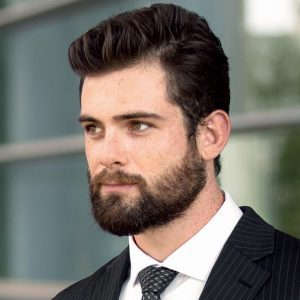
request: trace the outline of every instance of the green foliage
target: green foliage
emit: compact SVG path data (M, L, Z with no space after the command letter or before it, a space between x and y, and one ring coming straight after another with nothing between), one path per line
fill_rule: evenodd
M279 37L261 37L251 38L248 43L249 58L248 63L248 85L249 93L256 107L265 108L291 105L300 104L300 48L298 40L291 36L281 36Z
M284 107L300 105L300 45L299 40L294 36L287 35L276 37L253 37L249 39L248 46L249 55L247 64L248 76L248 90L252 107L259 110L269 108L276 109L280 106ZM275 199L270 199L276 208L281 228L291 234L300 237L300 134L300 130L295 130L287 132L284 130L283 143L280 148L273 149L278 152L278 161L274 163L273 194Z
M286 137L278 159L278 168L275 174L275 187L277 191L277 207L279 214L281 224L287 231L293 235L300 237L300 162L299 158L300 148L300 130L296 131L290 132Z

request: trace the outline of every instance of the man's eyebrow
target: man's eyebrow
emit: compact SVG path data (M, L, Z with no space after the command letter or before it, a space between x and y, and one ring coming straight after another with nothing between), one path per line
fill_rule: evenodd
M78 120L80 123L87 122L95 123L99 123L100 122L96 119L88 115L81 115L78 119Z
M161 120L165 120L165 118L161 116L154 113L140 112L131 112L133 113L128 113L120 115L113 116L113 120L118 121L128 120L133 119L145 118L152 119Z

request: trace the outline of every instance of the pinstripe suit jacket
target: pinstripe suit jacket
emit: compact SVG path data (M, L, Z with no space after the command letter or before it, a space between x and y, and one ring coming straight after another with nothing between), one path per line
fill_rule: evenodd
M300 300L300 241L275 229L264 221L249 207L241 207L244 213L222 250L212 270L199 300L248 300L252 299L261 300ZM118 256L102 267L91 276L76 283L57 295L53 300L117 300L123 284L127 277L130 266L129 252L128 247ZM197 263L197 257L194 262Z

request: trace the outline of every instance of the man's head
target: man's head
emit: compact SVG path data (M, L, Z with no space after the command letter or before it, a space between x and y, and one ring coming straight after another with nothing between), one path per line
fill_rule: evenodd
M101 74L131 66L141 62L159 62L166 73L167 79L167 89L170 99L180 107L184 115L189 137L195 135L199 124L208 115L213 111L219 109L229 113L230 96L228 66L227 58L222 48L220 40L216 37L209 27L205 19L180 7L170 4L155 4L150 7L132 11L126 12L106 20L91 29L71 44L69 51L70 63L74 71L81 76L80 93L86 76ZM221 168L219 155L215 160L215 171L217 176Z
M206 184L219 170L217 159L227 140L230 128L228 117L229 101L228 64L219 41L210 30L204 19L179 7L161 4L122 14L101 23L86 33L72 44L69 51L70 61L74 70L81 75L81 114L80 121L85 131L85 144L90 177L90 189L94 215L101 227L118 235L137 234L149 229L166 224L183 215L186 210L191 207Z

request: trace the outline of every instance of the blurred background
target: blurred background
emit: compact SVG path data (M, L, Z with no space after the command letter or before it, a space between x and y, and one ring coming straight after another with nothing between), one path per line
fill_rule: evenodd
M117 0L113 1L67 0L0 0L0 213L0 300L17 299L21 300L49 299L66 285L90 274L123 249L127 244L127 238L118 238L99 231L90 214L86 169L81 132L77 119L79 112L78 79L70 70L67 59L68 45L78 36L103 19L126 10L149 5L155 1ZM264 218L280 229L300 238L300 4L300 0L188 0L171 2L197 12L208 20L214 32L220 37L230 62L232 99L231 112L233 127L232 137L222 157L223 167L221 182L224 189L228 190L239 204L252 206Z

